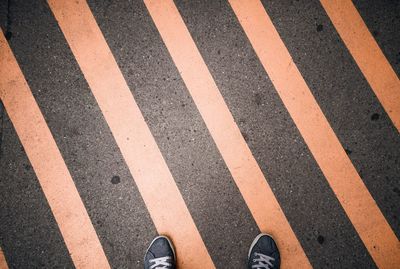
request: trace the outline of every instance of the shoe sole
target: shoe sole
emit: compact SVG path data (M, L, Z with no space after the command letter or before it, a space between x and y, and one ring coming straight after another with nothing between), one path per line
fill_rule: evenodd
M153 239L146 251L145 255L143 260L145 260L146 256L147 253L153 244L157 239L163 238L167 240L172 250L174 257L174 261L176 264L176 256L174 246L168 237L161 235Z
M266 233L262 233L258 235L253 241L250 247L248 254L248 260L250 257L250 255L253 248L261 237L264 236L268 236L272 238L273 238L272 236Z

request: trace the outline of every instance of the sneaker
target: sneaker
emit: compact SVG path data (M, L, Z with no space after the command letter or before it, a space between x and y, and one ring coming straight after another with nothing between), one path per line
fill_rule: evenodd
M173 246L169 239L165 236L157 236L151 243L145 255L144 260L144 269L175 269L175 259L176 261L175 252Z
M247 269L280 269L280 254L276 244L272 237L266 234L259 234L254 240L250 248L248 255L248 264Z

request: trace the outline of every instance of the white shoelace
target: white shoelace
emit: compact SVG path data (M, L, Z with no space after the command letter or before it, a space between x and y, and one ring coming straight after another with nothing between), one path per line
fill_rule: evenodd
M172 259L171 258L170 256L167 256L163 257L152 259L149 260L150 264L153 263L155 264L151 265L150 269L168 269L172 267L172 264L167 261Z
M254 255L256 258L257 256L260 258L257 258L253 259L253 263L259 263L257 264L252 265L252 268L257 269L269 269L273 268L273 264L270 262L274 262L272 261L276 260L272 257L259 253L256 252Z

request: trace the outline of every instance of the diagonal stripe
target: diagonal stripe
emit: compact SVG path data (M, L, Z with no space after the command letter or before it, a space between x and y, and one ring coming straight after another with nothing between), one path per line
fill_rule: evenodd
M8 269L8 266L3 252L1 248L0 249L0 269Z
M289 53L259 0L230 0L231 5L259 58L296 125L325 176L352 223L378 266L384 268L395 268L400 262L400 243L391 229L348 157L293 61Z
M0 97L19 137L38 179L59 227L74 264L78 268L110 268L107 259L69 172L36 102L12 52L2 32L0 30Z
M270 232L277 238L281 250L283 268L306 268L311 267L302 248L293 232L264 176L240 132L211 75L172 0L145 0L146 5L158 29L165 44L206 124L240 191L261 230Z
M348 49L387 113L398 131L400 131L400 81L390 64L387 60L365 24L351 0L321 0L321 3Z
M169 235L176 244L179 268L214 268L213 263L173 178L147 125L98 26L85 0L71 1L65 1L49 0L48 2L85 77L114 136L117 143L142 196L157 229L159 233Z

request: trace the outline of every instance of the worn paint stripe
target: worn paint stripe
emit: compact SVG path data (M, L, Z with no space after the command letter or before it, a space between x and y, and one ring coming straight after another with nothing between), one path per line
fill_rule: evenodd
M8 267L4 254L2 249L0 247L0 269L8 269Z
M272 233L276 238L281 250L283 268L306 268L311 266L304 252L281 209L271 189L239 130L210 73L172 0L144 0L146 5L154 21L169 52L181 75L215 142L242 195L259 227L262 231Z
M368 29L351 0L321 0L321 3L346 46L382 105L399 132L400 129L400 81L392 67L386 58Z
M40 183L71 256L74 264L77 268L110 268L106 257L92 224L68 170L50 131L24 77L12 52L2 32L0 32L0 97L11 120Z
M84 75L100 107L142 196L153 221L159 233L170 236L173 240L177 249L178 261L180 268L214 268L211 258L170 172L160 151L118 66L86 2L82 0L74 1L64 1L48 0L49 4Z
M320 108L296 66L267 13L259 0L229 0L232 7L261 62L309 148L330 185L361 238L377 265L382 268L394 268L400 264L400 243L358 174Z

